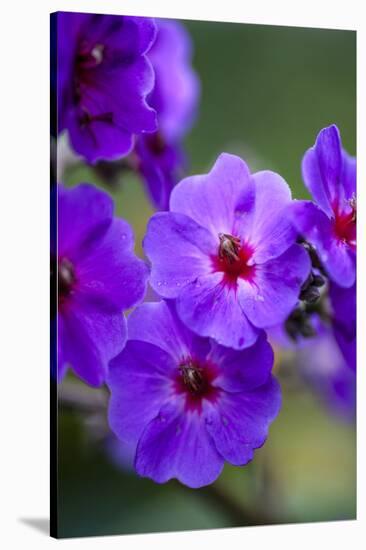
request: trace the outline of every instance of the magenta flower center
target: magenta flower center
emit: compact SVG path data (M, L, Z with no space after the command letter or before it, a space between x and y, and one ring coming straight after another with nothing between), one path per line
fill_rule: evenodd
M75 281L75 275L73 266L71 262L65 258L64 258L59 261L58 266L58 299L59 305L64 302L66 297L70 294Z
M214 365L206 361L199 361L190 357L181 359L175 378L175 391L179 394L185 394L186 398L186 405L187 409L196 409L200 410L203 398L213 401L217 397L218 389L211 384L218 374Z
M338 240L348 245L353 248L357 247L356 246L356 201L357 200L353 199L349 202L349 207L345 211L341 211L338 207L334 209L334 231L336 236Z
M249 245L241 242L240 238L230 234L220 233L219 236L219 246L217 256L212 258L213 267L215 272L220 272L224 273L224 282L231 286L236 286L238 278L241 278L247 280L252 280L255 272L255 266L248 264L249 259L252 257L253 251Z

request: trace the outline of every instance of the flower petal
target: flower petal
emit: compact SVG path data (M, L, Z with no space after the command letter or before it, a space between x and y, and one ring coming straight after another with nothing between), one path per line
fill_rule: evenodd
M155 303L145 303L135 309L130 315L128 319L128 332L130 340L136 340L148 342L166 351L169 355L173 357L177 364L185 357L194 355L194 357L203 358L208 354L210 347L208 340L198 337L181 322L176 313L174 303L162 301Z
M158 210L167 210L169 207L169 200L171 191L179 179L179 174L183 172L186 161L185 155L180 144L167 142L158 132L153 134L144 134L140 135L136 143L135 152L137 156L137 163L139 172L143 178L146 189L153 203Z
M154 19L145 17L137 17L114 15L92 14L64 12L57 13L60 28L59 33L60 34L62 50L72 38L75 42L81 36L88 39L88 44L93 45L98 43L104 46L114 53L118 52L121 60L128 60L132 57L136 57L147 52L155 40L156 32L156 26Z
M96 239L103 235L112 221L114 207L112 198L106 193L87 183L82 183L69 190L61 185L57 185L58 201L58 256L62 257L76 251L88 241L92 239Z
M329 326L322 324L318 320L317 325L317 336L300 349L297 358L297 363L299 370L303 375L306 381L311 384L312 388L318 391L321 397L325 399L333 410L352 420L354 419L356 394L355 393L356 385L355 387L356 378L355 373L346 365L345 360L334 338L334 334ZM309 361L309 350L311 350L311 361Z
M348 200L356 195L356 180L357 176L356 159L344 151L342 152L343 159L342 182L344 188L345 198Z
M149 102L158 112L160 129L167 140L176 140L182 138L192 124L196 112L200 89L199 80L191 65L191 54L192 46L189 34L179 21L157 19L158 31L157 38L149 53L149 58L153 65L156 76L155 88L149 98Z
M254 450L263 445L268 435L269 425L277 415L281 406L281 393L279 385L273 377L268 382L251 392L235 393L223 393L220 398L218 408L211 407L205 416L207 428L215 443L217 449L224 459L232 464L240 466L246 464L253 458Z
M309 274L311 266L309 257L305 250L299 245L295 244L279 257L257 266L254 278L254 285L242 280L239 286L238 298L243 310L252 324L257 327L262 328L271 327L285 320L297 303L301 287Z
M158 413L162 404L168 399L172 391L172 384L168 374L177 367L171 356L160 348L145 342L129 340L124 350L110 362L109 373L107 380L111 393L109 409L109 422L112 429L121 440L128 443L137 443L137 442L145 427Z
M222 470L224 461L217 451L207 431L202 418L197 413L183 414L181 407L168 403L160 412L155 419L150 422L139 441L136 453L135 464L136 471L143 477L149 477L158 483L163 483L173 478L177 478L180 482L192 488L198 488L209 484L216 480Z
M144 54L148 52L154 42L156 35L156 25L153 18L128 16L102 16L111 20L106 30L106 34L107 40L111 40L112 36L111 30L115 27L115 45L121 52L126 59L133 55ZM117 18L121 20L119 27L118 25Z
M188 177L181 181L172 191L170 202L170 211L184 214L190 217L199 224L209 229L218 242L218 232L232 234L235 216L235 207L240 194L246 187L252 187L248 168L244 161L238 157L230 154L222 153L216 161L212 169L208 174Z
M154 84L154 72L150 62L146 57L141 57L131 65L125 67L114 77L104 81L102 92L108 101L112 97L115 101L115 122L119 127L124 128L133 133L149 132L153 132L158 129L156 112L147 102L146 98L153 88ZM101 94L100 99L104 96Z
M211 271L210 255L216 253L216 243L208 231L186 216L174 213L162 212L154 215L149 222L143 244L145 253L152 263L150 283L154 290L164 298L176 298L180 293L183 286L194 280L200 275Z
M61 313L63 330L59 335L59 344L62 349L63 361L70 364L78 376L87 383L93 386L100 386L104 381L107 373L109 361L121 351L125 343L127 335L125 319L121 313L105 314L92 307L90 303L81 299L73 302L72 307L64 308Z
M269 171L262 171L252 175L251 179L255 186L255 199L248 210L246 200L244 211L240 199L236 209L236 221L234 233L240 237L245 242L249 242L254 250L252 258L252 263L262 263L281 254L295 242L296 232L290 220L286 214L286 210L291 201L291 191L284 179L276 173Z
M333 210L332 206L334 201L339 197L343 197L343 189L341 186L342 158L342 149L341 140L338 128L334 124L319 132L314 146L305 153L302 164L302 173L305 184L315 200L326 214L330 216Z
M184 323L199 335L215 339L219 344L237 349L242 349L251 345L256 341L259 332L249 321L237 298L235 289L223 284L223 274L217 272L201 277L184 287L177 300L177 313Z
M94 164L99 160L107 159L114 160L126 155L130 152L133 146L133 138L131 132L101 119L96 119L85 124L80 124L80 118L81 114L79 109L74 109L68 113L67 124L70 136L70 140L75 151L84 157L89 163Z
M153 19L116 16L98 15L63 14L61 18L60 35L61 52L66 51L67 66L62 65L62 83L59 87L59 94L61 98L61 119L60 129L67 128L70 134L70 139L75 151L84 156L89 163L94 163L101 159L113 160L126 155L131 151L133 144L133 134L157 131L156 111L147 103L147 97L154 87L154 73L150 61L144 54L152 45L156 32L156 27ZM93 58L94 48L101 48L100 61L88 68L78 66L78 60L88 51ZM73 42L73 48L62 46Z
M356 322L356 284L350 288L343 288L331 283L329 287L329 294L333 311L333 331L340 349L348 365L355 371L356 369L356 357L357 353L356 338L357 329Z
M208 359L219 366L219 373L212 384L228 392L240 392L254 389L268 381L273 366L274 358L273 351L267 340L265 333L262 331L253 345L245 349L238 351L223 347L213 343L211 352Z
M323 265L331 279L342 287L350 287L354 284L356 275L356 258L355 254L348 245L338 240L335 236L331 221L327 217L322 210L310 201L295 201L291 209L291 213L294 224L298 230L309 242L315 246L318 255Z
M114 219L106 233L103 239L101 239L90 249L89 254L80 255L80 251L76 254L69 257L70 261L74 263L77 281L74 292L81 293L89 300L97 304L100 310L108 310L121 311L135 305L143 299L146 289L148 274L147 265L133 254L133 238L131 229L128 223L121 219Z

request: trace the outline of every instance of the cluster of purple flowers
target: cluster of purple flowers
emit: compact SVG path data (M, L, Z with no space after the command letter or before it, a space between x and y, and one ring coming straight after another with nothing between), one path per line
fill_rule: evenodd
M318 350L326 340L338 353L331 379L313 361L312 374L338 396L351 395L355 375L356 302L355 281L356 257L356 163L342 148L338 129L334 125L321 131L314 146L304 155L303 178L315 201L293 201L289 187L281 176L268 170L252 174L244 161L237 156L221 153L209 174L188 177L176 183L185 161L181 143L195 116L200 85L190 64L191 50L188 36L179 23L146 18L60 13L58 17L59 52L58 65L59 132L67 129L74 149L90 163L129 156L145 181L154 205L160 210L149 220L143 246L150 267L133 253L133 233L127 222L114 216L112 198L90 184L81 184L71 189L58 185L58 238L51 248L57 264L58 296L58 377L61 381L68 366L87 383L96 387L106 382L110 391L109 424L116 436L133 450L135 471L161 484L174 477L193 489L213 482L221 473L225 461L238 466L246 465L266 440L270 425L281 409L281 390L272 373L274 355L266 336L274 330L282 330L297 343L306 339ZM161 301L142 304L148 282ZM326 302L327 312L314 310L314 305ZM123 312L135 306L135 310L125 319Z
M284 325L275 327L271 332L271 340L278 345L297 349L299 368L303 375L326 401L330 408L349 418L354 418L356 401L356 191L356 160L343 149L338 128L334 124L320 131L314 145L305 153L302 164L302 175L307 188L313 197L313 201L294 201L288 214L299 235L299 240L308 252L312 262L312 271L300 295L301 300ZM308 356L311 348L311 360Z
M323 393L332 406L338 408L348 416L355 415L356 389L356 214L357 210L356 195L356 159L352 157L343 149L338 128L333 125L320 131L314 145L305 153L302 164L303 178L306 186L313 197L313 201L296 201L293 206L291 215L294 225L300 234L311 247L310 252L315 266L319 268L328 281L326 291L320 301L321 325L316 332L316 337L309 342L316 354L314 362L307 361L305 372L310 370L318 374L315 384L325 389ZM326 351L316 353L317 346Z
M185 170L186 160L182 145L182 139L192 124L197 110L200 90L199 81L191 65L191 44L184 27L176 21L156 20L150 18L70 13L59 13L57 18L58 48L58 70L57 85L58 107L58 132L67 131L74 151L89 163L94 164L101 160L111 161L128 157L129 165L140 175L155 206L159 209L167 209L170 191Z

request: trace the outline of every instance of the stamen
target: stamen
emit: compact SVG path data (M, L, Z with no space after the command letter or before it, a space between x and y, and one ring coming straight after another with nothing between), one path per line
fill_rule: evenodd
M92 50L91 52L91 56L94 58L96 66L97 65L99 65L103 60L104 45L102 44L96 44Z
M174 390L179 394L184 396L185 400L185 406L187 410L202 412L202 403L206 400L212 402L216 400L220 392L220 390L212 384L218 374L217 367L209 361L195 358L191 356L186 356L181 358L177 369L174 373Z
M350 200L349 198L349 205L351 206L352 210L352 216L351 221L354 223L356 223L357 202L356 196L354 193L351 198Z
M232 236L232 235L224 233L219 233L219 242L220 240L219 249L219 258L223 260L223 259L227 259L231 263L235 262L240 260L239 256L240 244L240 238Z
M70 293L72 286L75 280L74 268L70 261L64 258L59 262L58 269L58 287L59 299L62 299Z
M194 364L191 360L189 360L180 366L180 371L183 377L183 381L185 385L191 393L196 394L200 393L204 390L205 386L205 381L202 373L202 369Z
M218 271L224 273L223 282L231 287L236 288L238 278L242 278L250 281L253 279L255 272L255 266L248 263L253 253L253 249L247 242L242 242L240 238L226 233L218 233L219 241L218 254L212 257L212 263L214 272Z

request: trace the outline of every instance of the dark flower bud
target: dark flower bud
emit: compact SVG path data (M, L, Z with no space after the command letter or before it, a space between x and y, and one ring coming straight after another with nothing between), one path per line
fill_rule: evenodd
M312 286L314 279L313 274L311 271L308 277L301 287L303 291L304 290L307 289L311 284Z
M315 286L309 286L308 288L302 291L300 295L300 299L308 303L312 304L316 302L320 297L320 293L317 287Z
M317 287L321 287L324 286L325 282L325 280L323 276L317 274L313 274L313 285Z

